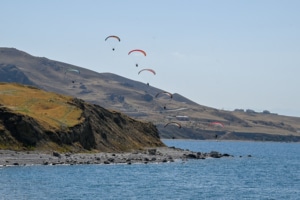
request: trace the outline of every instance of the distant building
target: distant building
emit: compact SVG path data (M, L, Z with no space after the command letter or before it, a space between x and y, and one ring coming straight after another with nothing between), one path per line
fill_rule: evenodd
M176 116L176 119L180 121L189 121L189 117L187 116Z

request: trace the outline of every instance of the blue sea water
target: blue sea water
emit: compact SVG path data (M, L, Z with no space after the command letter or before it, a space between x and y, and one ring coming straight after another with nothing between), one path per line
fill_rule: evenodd
M180 140L162 140L165 144L185 149L204 152L217 151L235 156L227 158L183 161L178 161L171 163L154 164L110 165L77 165L69 166L65 165L45 166L26 166L0 167L0 199L152 199L252 199L300 199L300 143L250 142L222 141Z

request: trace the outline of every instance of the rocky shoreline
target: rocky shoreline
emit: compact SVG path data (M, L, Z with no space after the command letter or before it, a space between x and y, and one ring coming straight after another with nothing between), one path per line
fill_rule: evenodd
M143 150L137 150L132 152L116 153L67 153L50 152L28 151L20 151L4 150L0 150L0 167L11 166L43 165L67 165L90 164L127 164L142 163L146 164L151 163L157 163L174 162L180 160L185 161L191 159L221 158L222 157L232 157L228 154L222 154L218 152L214 151L207 153L195 152L181 149L173 147L159 147L157 148L151 148Z

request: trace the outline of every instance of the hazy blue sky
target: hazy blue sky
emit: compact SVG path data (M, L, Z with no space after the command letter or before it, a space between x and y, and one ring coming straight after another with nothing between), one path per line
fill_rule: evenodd
M285 115L300 116L300 11L300 0L253 0L249 1L227 0L191 0L187 1L177 0L153 0L149 1L133 0L106 1L86 0L50 0L46 1L36 0L0 0L0 47L13 47L35 56L39 56L72 64L99 72L111 72L135 80L144 82L149 81L151 85L173 93L178 93L200 104L224 110L245 109L252 109L259 112L266 110ZM139 68L134 67L134 57L126 54L131 50L137 48L147 51L147 56L141 59ZM112 51L110 46L103 40L109 35L118 35L122 41L116 45L116 51ZM137 74L141 68L152 68L158 73L147 81Z

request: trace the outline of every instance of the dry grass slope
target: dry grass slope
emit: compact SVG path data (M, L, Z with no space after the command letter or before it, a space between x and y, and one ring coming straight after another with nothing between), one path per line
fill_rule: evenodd
M34 87L16 84L0 83L0 104L11 109L12 110L17 113L25 114L35 119L47 129L59 129L63 127L68 128L80 123L82 120L80 117L82 112L80 109L69 103L72 97L64 96L49 92L43 91Z
M152 147L164 146L159 137L158 131L154 125L150 123L146 123L136 120L116 111L110 111L98 105L88 103L80 99L45 91L31 86L7 83L0 83L0 149L27 150L53 150L63 152L70 151L74 152L95 151L113 152L122 151L127 151Z

